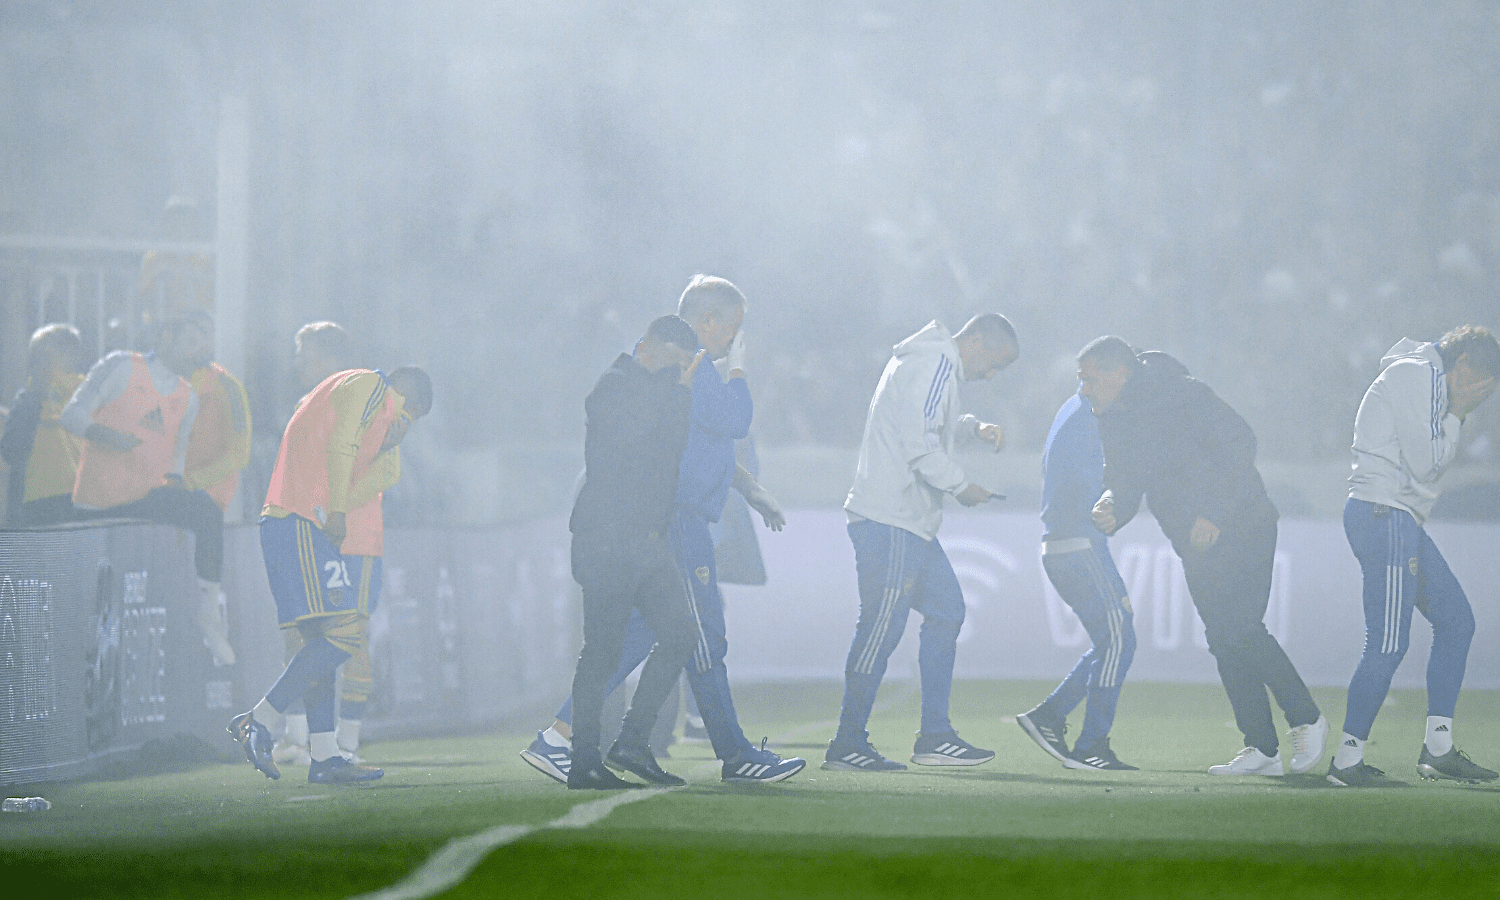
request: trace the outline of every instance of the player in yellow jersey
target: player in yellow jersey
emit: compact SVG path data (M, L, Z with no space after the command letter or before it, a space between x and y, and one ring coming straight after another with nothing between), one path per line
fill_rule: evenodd
M388 377L376 371L355 369L331 375L303 399L286 430L271 479L261 523L261 537L268 577L282 627L299 629L305 644L257 706L232 720L230 729L255 767L274 780L280 774L272 755L270 724L274 725L299 696L307 709L311 762L308 779L311 783L342 783L373 780L383 774L379 769L357 765L338 752L334 730L334 678L338 666L357 652L365 623L364 596L350 577L350 554L378 557L384 548L378 495L400 478L399 446L411 423L431 410L431 381L423 370L409 366L396 369Z
M28 382L14 401L0 447L4 460L10 467L7 508L10 525L41 526L66 522L74 516L71 498L78 467L81 440L61 427L59 414L83 380L84 352L78 330L66 323L53 323L39 328L30 339L27 362Z

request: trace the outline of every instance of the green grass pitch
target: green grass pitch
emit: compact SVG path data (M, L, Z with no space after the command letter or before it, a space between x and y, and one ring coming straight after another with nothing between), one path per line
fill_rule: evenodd
M817 768L836 713L841 685L821 682L738 687L741 720L754 739L767 733L781 753L809 758L810 768L784 784L724 786L706 746L677 744L665 766L689 779L690 786L621 806L586 828L549 827L577 805L611 795L568 793L517 758L532 730L370 744L366 755L388 773L373 785L334 788L306 784L304 770L292 768L273 784L242 762L9 790L47 795L55 807L46 813L0 815L0 870L7 885L38 889L6 896L128 898L341 898L395 886L451 841L507 824L535 829L491 852L443 897L842 898L1044 897L1048 898L1227 897L1500 897L1500 788L1422 782L1414 773L1426 709L1421 692L1394 692L1373 733L1366 758L1409 786L1378 791L1335 789L1317 775L1222 780L1203 771L1240 749L1219 687L1127 684L1111 741L1121 757L1144 771L1113 773L1067 771L1033 746L1009 717L1041 700L1050 684L963 682L956 685L952 716L964 737L999 754L986 766L883 774L826 772ZM1500 765L1500 692L1472 692L1461 698L1457 742L1483 764ZM909 685L887 684L871 730L876 746L895 759L908 756L918 700ZM1314 692L1336 731L1343 718L1342 691Z

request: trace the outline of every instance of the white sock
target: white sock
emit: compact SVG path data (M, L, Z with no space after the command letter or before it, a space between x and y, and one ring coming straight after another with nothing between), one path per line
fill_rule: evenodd
M308 733L307 716L303 714L289 714L285 716L286 726L283 739L290 744L304 746L308 745Z
M1426 729L1425 744L1430 754L1434 756L1443 756L1452 750L1453 746L1452 731L1454 720L1450 717L1428 716L1426 722Z
M310 747L312 759L317 762L325 761L339 755L338 749L334 732L310 733Z
M1336 768L1347 769L1363 762L1363 748L1366 742L1346 732L1341 735L1340 743L1334 755L1333 764Z
M274 732L281 726L283 717L264 697L252 710L252 718Z
M550 726L542 734L543 740L550 745L571 748L571 741L567 738L563 737L555 728Z
M353 753L357 751L360 741L361 720L339 718L335 731L337 747L344 752Z

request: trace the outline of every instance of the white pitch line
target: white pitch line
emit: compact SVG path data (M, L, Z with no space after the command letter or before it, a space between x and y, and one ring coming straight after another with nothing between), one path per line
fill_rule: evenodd
M518 841L537 831L552 828L585 828L597 823L619 806L667 793L668 789L654 788L628 791L575 806L565 816L540 826L503 825L494 827L467 837L454 839L403 880L386 889L352 897L347 900L421 900L452 888L464 880L487 855L498 848ZM783 736L781 740L790 740L809 732L824 731L838 724L836 720L804 724ZM904 700L916 690L909 684L904 691L890 691L884 702L876 704L876 709L882 709ZM716 760L710 764L716 768L719 764Z
M349 900L421 900L452 888L464 880L485 857L497 848L516 842L537 831L552 828L584 828L597 823L620 806L666 793L664 788L625 791L615 795L577 805L560 818L540 826L510 825L496 826L473 835L451 841L403 880L388 888L355 897Z

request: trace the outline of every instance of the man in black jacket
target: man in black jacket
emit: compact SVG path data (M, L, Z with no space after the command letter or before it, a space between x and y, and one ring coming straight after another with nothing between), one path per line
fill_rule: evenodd
M607 680L619 662L631 610L639 609L658 640L647 659L619 737L608 753L609 763L659 785L680 785L686 782L659 768L648 746L650 732L661 707L693 649L694 635L684 590L668 540L681 457L688 440L693 378L704 354L692 329L676 315L653 320L633 355L622 354L601 377L586 401L585 480L571 514L573 575L582 588L585 638L573 681L573 763L566 781L570 789L628 788L641 786L621 780L604 767L600 752L601 713Z
M1321 763L1329 727L1289 658L1264 623L1271 586L1278 516L1254 464L1257 442L1248 424L1206 385L1194 379L1176 359L1156 351L1137 354L1122 338L1107 335L1092 342L1079 354L1080 392L1096 414L1105 454L1104 493L1092 511L1097 526L1112 535L1135 515L1144 496L1182 562L1189 592L1204 624L1209 645L1246 746L1230 763L1209 767L1210 774L1280 776L1284 771L1267 693L1268 688L1288 719L1294 755L1286 768L1300 775Z

